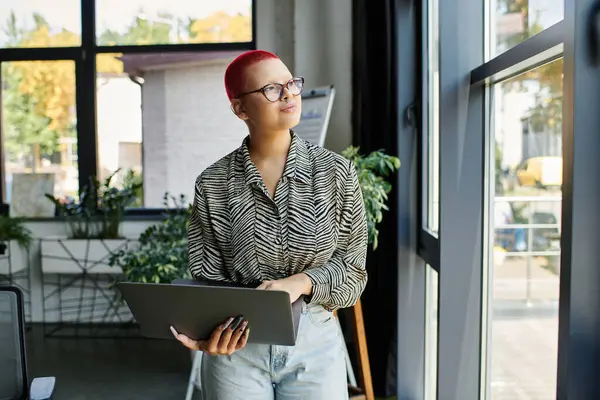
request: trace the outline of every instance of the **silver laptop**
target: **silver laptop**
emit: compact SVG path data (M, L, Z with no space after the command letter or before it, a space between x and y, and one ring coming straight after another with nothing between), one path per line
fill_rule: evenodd
M174 339L169 326L195 340L207 340L215 328L229 317L243 316L251 329L248 343L295 346L297 328L292 313L289 294L282 291L260 290L243 287L222 286L213 284L159 284L122 282L116 285L140 326L142 335L151 338Z

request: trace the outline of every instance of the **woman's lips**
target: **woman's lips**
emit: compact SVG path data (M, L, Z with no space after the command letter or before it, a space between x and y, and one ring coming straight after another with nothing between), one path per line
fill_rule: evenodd
M292 113L296 111L297 107L298 106L294 103L287 105L279 110L282 112L287 113Z

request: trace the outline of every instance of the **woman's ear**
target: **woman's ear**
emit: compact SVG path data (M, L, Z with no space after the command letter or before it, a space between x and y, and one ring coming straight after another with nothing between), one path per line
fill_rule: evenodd
M233 113L239 118L243 120L248 120L248 117L245 111L244 105L240 99L232 99L230 107Z

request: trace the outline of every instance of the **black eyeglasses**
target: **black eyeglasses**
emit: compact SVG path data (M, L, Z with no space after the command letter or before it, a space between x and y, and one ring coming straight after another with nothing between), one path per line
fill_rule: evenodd
M284 88L286 88L292 95L297 96L302 92L304 83L304 77L296 77L289 80L286 84L273 83L266 85L262 88L241 94L237 96L238 98L249 94L261 92L264 96L269 102L275 102L279 100L283 97L284 93Z

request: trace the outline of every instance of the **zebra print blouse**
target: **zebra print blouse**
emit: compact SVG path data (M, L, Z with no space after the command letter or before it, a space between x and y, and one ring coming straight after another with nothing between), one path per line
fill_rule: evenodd
M314 288L309 301L333 310L354 305L363 291L367 281L365 262L367 250L367 227L363 200L354 164L335 153L306 142L291 131L292 140L283 174L272 200L258 170L250 159L247 136L239 148L206 169L196 180L194 202L189 227L189 269L194 278L250 284L256 284L266 280L275 280L303 272L310 278Z

